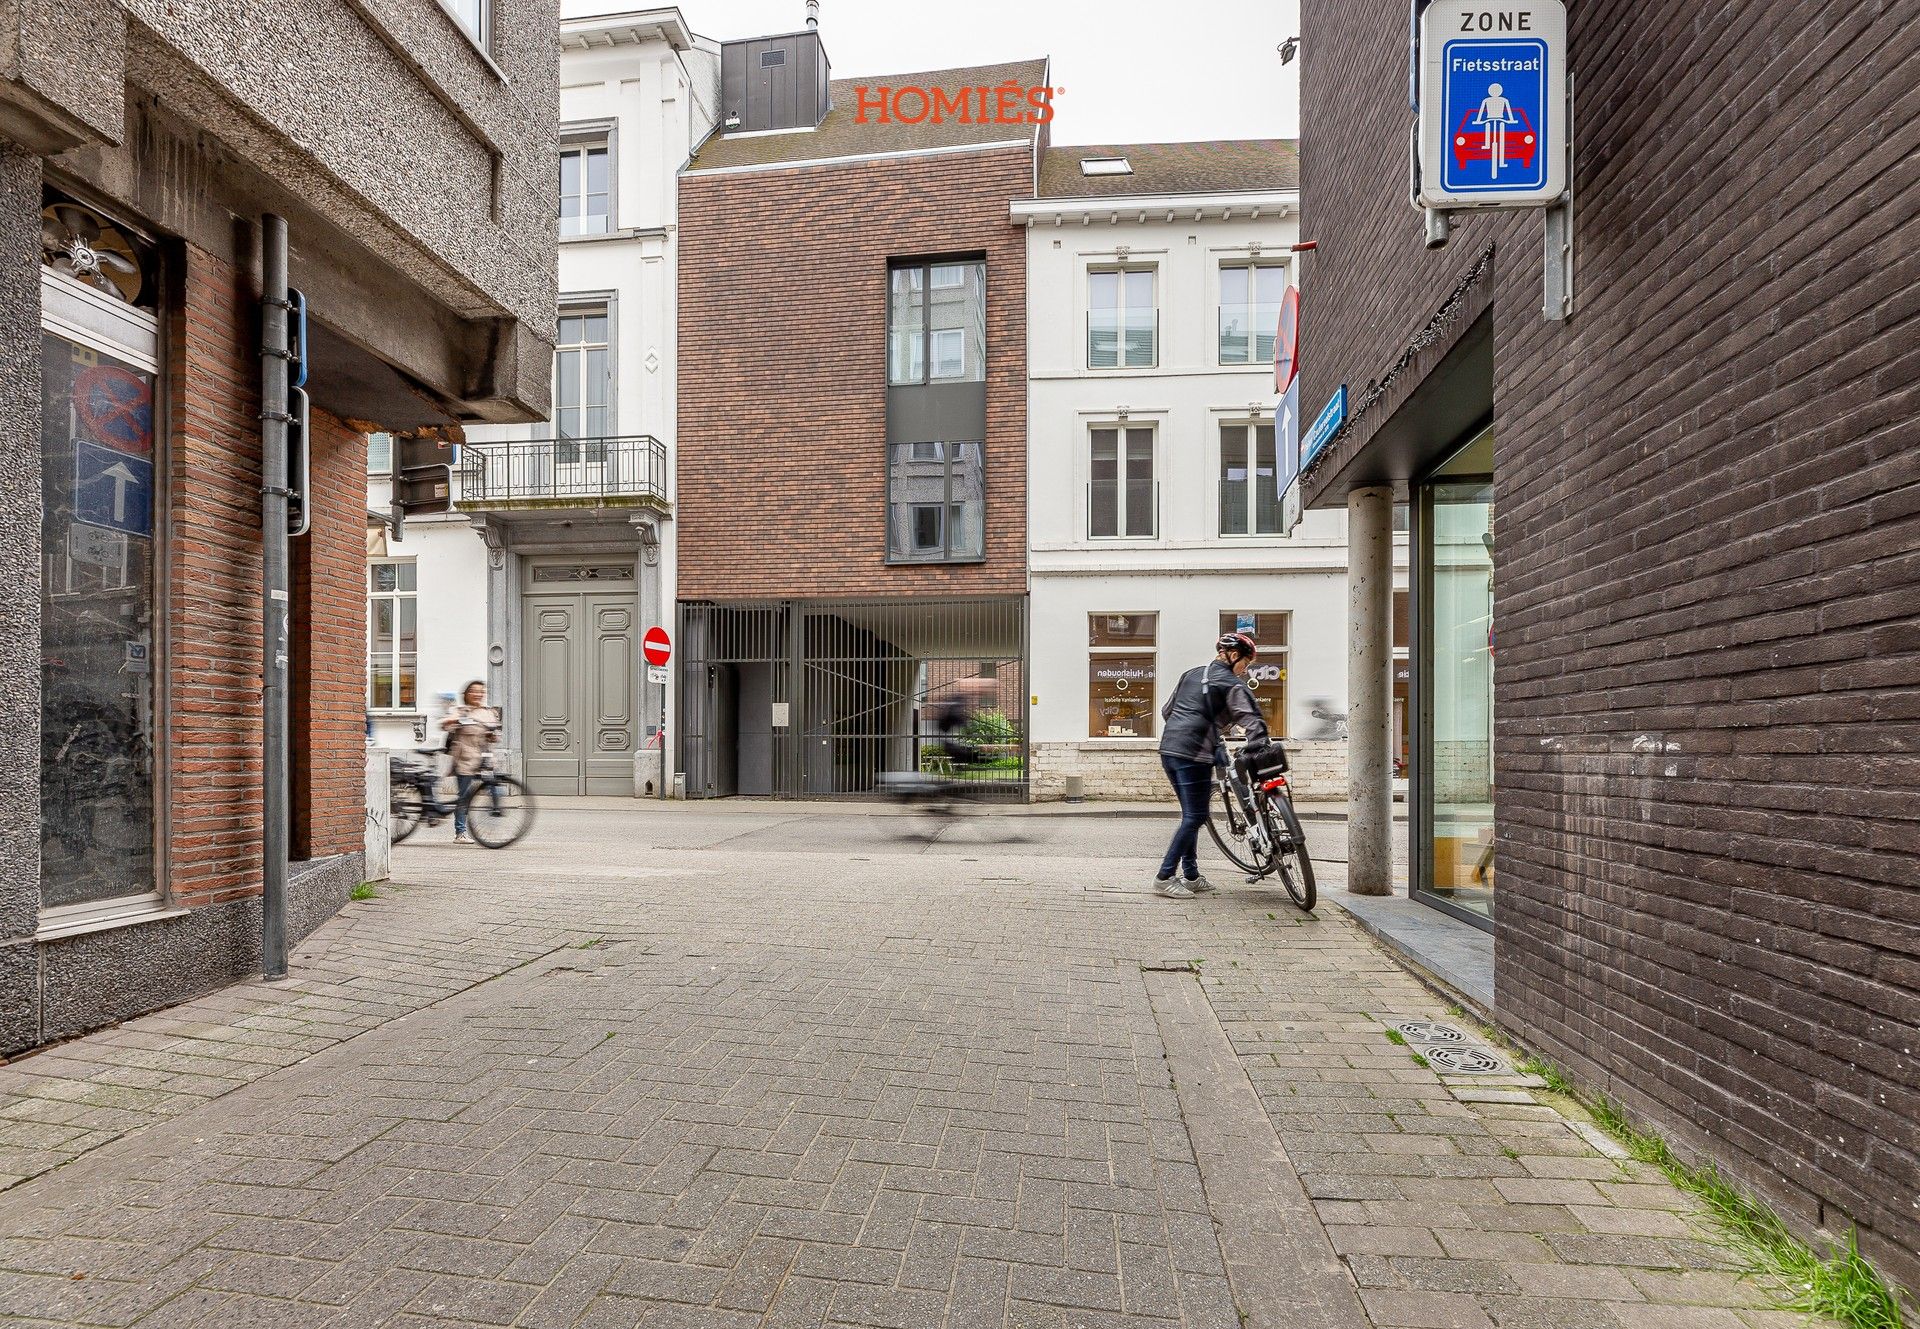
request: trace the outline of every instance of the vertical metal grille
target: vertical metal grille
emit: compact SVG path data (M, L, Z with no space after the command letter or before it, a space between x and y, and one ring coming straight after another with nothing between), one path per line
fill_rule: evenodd
M966 678L993 678L992 701L970 724L965 738L982 752L983 762L955 774L1015 797L1024 796L1028 763L1025 599L1007 598L945 601L781 602L753 604L684 603L679 610L684 672L680 724L689 797L759 796L811 798L871 796L885 772L948 770L947 760L928 711Z

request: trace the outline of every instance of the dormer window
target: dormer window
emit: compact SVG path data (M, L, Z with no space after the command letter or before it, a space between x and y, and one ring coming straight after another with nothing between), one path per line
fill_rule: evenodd
M1080 166L1084 177L1129 175L1133 173L1129 159L1125 157L1090 157L1081 159Z

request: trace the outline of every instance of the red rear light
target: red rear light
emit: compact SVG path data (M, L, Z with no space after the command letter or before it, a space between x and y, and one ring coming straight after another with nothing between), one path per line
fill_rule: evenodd
M1280 777L1265 782L1262 787L1264 791L1270 792L1278 788L1285 787L1287 783L1285 777Z

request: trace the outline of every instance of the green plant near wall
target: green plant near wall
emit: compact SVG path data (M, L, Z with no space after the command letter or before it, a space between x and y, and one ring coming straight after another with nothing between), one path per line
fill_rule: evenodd
M966 742L976 745L999 745L1018 744L1019 732L1013 721L1004 712L997 709L986 709L971 715L962 729L962 737Z
M1742 1260L1749 1275L1772 1285L1783 1305L1796 1312L1827 1317L1853 1329L1906 1329L1903 1307L1913 1304L1901 1290L1890 1284L1859 1251L1856 1234L1850 1230L1843 1245L1823 1254L1793 1235L1775 1213L1734 1186L1715 1166L1691 1166L1678 1159L1664 1140L1635 1126L1618 1104L1603 1098L1584 1103L1596 1124L1621 1143L1635 1160L1658 1168L1674 1185L1700 1198L1714 1227L1719 1229ZM1565 1085L1565 1077L1556 1071L1542 1078Z

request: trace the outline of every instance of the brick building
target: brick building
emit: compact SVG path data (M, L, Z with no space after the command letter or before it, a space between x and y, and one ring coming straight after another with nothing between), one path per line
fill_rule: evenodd
M0 613L0 1057L219 987L261 967L263 846L262 213L287 220L290 281L306 295L312 474L305 489L308 528L291 545L289 931L297 940L335 909L361 877L364 824L366 434L371 427L457 436L463 421L527 419L545 412L553 321L552 227L555 64L552 6L430 3L270 5L238 22L203 5L103 4L85 18L33 0L8 9L0 73ZM298 24L303 69L322 78L290 78L285 34Z
M1920 564L1920 460L1913 291L1920 276L1920 125L1909 96L1920 28L1888 7L1751 6L1724 23L1684 5L1605 0L1571 6L1575 308L1564 322L1542 317L1542 216L1536 212L1457 215L1448 246L1431 252L1407 196L1407 7L1394 0L1305 0L1301 234L1319 245L1304 285L1304 400L1309 416L1346 385L1349 417L1304 479L1308 504L1335 508L1390 492L1413 513L1414 690L1413 893L1490 924L1499 1022L1697 1156L1774 1201L1803 1233L1859 1231L1863 1247L1906 1281L1920 1280L1920 1070L1911 1036L1920 1014Z
M681 177L677 509L680 698L676 745L689 796L843 794L871 791L882 773L919 767L925 745L921 711L961 674L991 673L1014 701L1025 702L1026 481L1026 305L1024 237L1008 218L1012 199L1031 196L1044 124L1016 118L1046 81L1045 61L832 81L817 30L791 36L725 44L722 53L722 132L704 144ZM1018 86L1022 105L1001 119L995 93ZM1024 733L1024 704L1009 721Z

